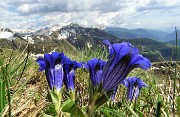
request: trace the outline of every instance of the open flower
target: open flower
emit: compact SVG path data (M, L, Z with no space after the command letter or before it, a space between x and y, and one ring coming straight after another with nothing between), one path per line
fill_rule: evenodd
M89 111L88 115L93 115L94 111L100 106L109 100L110 97L113 101L118 88L118 86L127 76L130 72L132 70L135 68L140 68L145 70L149 68L151 65L150 61L146 58L139 54L138 49L134 47L129 43L127 42L111 44L108 40L104 40L103 42L109 46L109 54L107 62L103 62L99 59L97 58L93 58L93 59L88 61L86 66L87 67L90 73L90 78L92 82L92 83L95 87L99 87L93 92L90 87L89 96L90 101L89 99L87 111L88 113Z
M64 81L65 87L69 90L74 90L75 86L74 87L75 83L74 85L75 81L75 70L78 68L82 67L82 64L75 61L71 61L70 59L67 59L66 62L63 67L64 69Z
M44 54L44 58L40 57L35 61L39 64L40 68L39 70L41 71L45 70L45 73L48 84L50 88L51 91L53 88L57 88L55 89L60 90L62 87L64 74L63 67L64 62L66 58L65 59L64 53L53 52L50 54Z
M107 40L102 41L109 46L109 50L110 54L109 55L109 59L105 65L103 70L102 73L102 83L103 91L107 92L108 91L114 91L117 86L122 83L122 82L127 76L131 70L138 67L145 70L149 68L151 65L150 61L146 58L139 54L138 49L132 46L129 42L125 42L112 44Z
M132 77L132 78L125 79L122 83L127 89L127 96L128 100L132 100L137 99L140 92L140 89L143 87L147 87L146 83L143 82L140 78L136 77Z
M90 74L90 78L93 85L94 86L96 86L100 84L102 80L102 70L106 62L102 60L97 58L92 58L94 59L89 60L85 66L85 68L87 68L89 70Z

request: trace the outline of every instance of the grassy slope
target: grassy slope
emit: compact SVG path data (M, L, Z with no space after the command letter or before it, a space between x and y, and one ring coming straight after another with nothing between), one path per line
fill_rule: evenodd
M12 112L13 116L27 116L42 115L47 103L45 100L47 92L47 83L45 79L45 76L43 72L38 72L38 66L33 59L29 56L25 70L24 67L25 63L23 61L27 56L20 52L14 50L12 57L14 58L10 64L11 66L8 71L12 71L15 70L11 75L9 72L9 77L11 81L12 103ZM159 99L162 103L162 112L161 110L163 116L169 115L170 117L172 114L172 110L171 108L172 104L172 100L168 98L171 96L173 91L172 86L172 80L169 78L173 77L168 74L170 73L164 73L156 72L152 70L144 71L137 69L131 72L128 76L137 76L142 78L147 84L150 88L144 88L141 90L141 94L139 98L136 103L126 103L126 91L124 87L120 85L119 90L115 100L116 101L115 105L107 105L109 109L112 109L117 112L128 116L132 116L132 112L123 104L125 103L131 107L132 109L135 104L136 110L140 111L139 115L154 116L156 115L156 110L157 106L156 104ZM79 96L81 100L78 104L87 104L86 98L88 93L87 89L87 85L89 77L87 70L83 69L79 69L75 72L77 73L76 78L76 82L77 96ZM94 57L99 57L105 59L107 55L101 48L94 51L90 50L91 49L75 54L71 54L71 52L66 51L65 53L72 59L79 61L86 61ZM1 53L0 60L6 61L11 54L12 50L6 49L1 49ZM21 67L17 70L14 69L23 62ZM9 112L6 110L7 114ZM21 77L21 73L23 73L22 75ZM116 115L111 115L114 116Z

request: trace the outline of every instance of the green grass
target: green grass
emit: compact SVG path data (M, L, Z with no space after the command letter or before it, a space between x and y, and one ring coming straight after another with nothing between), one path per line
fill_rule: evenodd
M46 110L44 108L49 104L46 102L46 98L48 89L46 80L43 72L38 72L38 66L34 59L26 54L19 51L14 51L7 49L1 49L2 51L0 54L0 98L0 104L1 102L0 111L2 116L6 116L10 115L15 116L42 116ZM151 69L147 71L145 71L138 69L134 69L128 76L137 76L143 79L149 87L141 90L138 100L132 102L128 102L126 98L126 90L124 86L120 85L114 102L110 102L110 101L100 108L95 114L97 116L115 117L128 117L132 116L147 117L151 116L151 117L160 115L166 117L171 117L173 114L172 106L174 100L175 104L175 115L177 115L179 107L179 102L175 101L179 99L177 89L173 95L173 74L157 72ZM89 75L87 69L78 69L76 72L76 94L79 99L77 104L84 108L87 106L88 88ZM81 61L86 61L96 57L106 59L107 55L107 52L104 47L102 48L100 47L94 50L88 49L84 51L74 53L74 52L65 51L65 55L69 57L74 60ZM177 67L177 73L180 73L180 69ZM11 106L10 111L8 111L9 103ZM9 84L9 89L6 83L7 80ZM175 95L175 99L173 99L172 96ZM9 101L8 96L11 96ZM6 77L2 76L6 74ZM8 88L10 92L8 93Z
M30 72L28 75L26 73L29 68L34 66L31 66L33 61L29 60L28 55L30 54L25 54L22 52L20 52L8 49L1 49L0 58L0 63L1 61L0 68L0 90L1 104L0 113L3 117L5 115L12 116L13 104L12 104L15 99L17 95L19 95L23 88L25 87L29 80L28 77L32 75L31 74ZM26 77L26 81L24 80ZM32 73L33 75L33 72ZM25 76L26 75L28 76Z

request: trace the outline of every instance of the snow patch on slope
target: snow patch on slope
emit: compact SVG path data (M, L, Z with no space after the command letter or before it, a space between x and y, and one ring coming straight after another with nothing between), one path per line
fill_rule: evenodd
M0 38L13 39L14 37L14 33L10 32L0 32Z
M59 40L68 38L66 34L62 33L63 34L58 34L58 38Z

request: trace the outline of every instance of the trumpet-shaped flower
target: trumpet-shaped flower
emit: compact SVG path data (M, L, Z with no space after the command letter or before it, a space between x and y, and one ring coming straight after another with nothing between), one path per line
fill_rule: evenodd
M146 58L139 54L138 49L132 46L130 43L126 42L112 44L107 40L102 41L109 46L109 58L103 69L102 74L102 83L103 91L107 92L108 91L114 91L117 86L122 83L122 82L127 76L131 70L138 67L145 70L149 68L151 65L150 61Z
M40 57L35 61L39 64L40 68L39 71L45 70L45 73L48 84L51 90L54 88L57 88L55 89L60 90L62 87L64 73L63 69L63 65L66 58L65 59L64 53L53 52L50 54L44 54L44 58Z
M132 100L137 99L140 92L140 89L143 87L147 87L146 83L143 82L140 78L136 77L132 77L132 78L125 79L122 83L127 89L127 96L128 100Z
M63 69L64 67L64 81L65 87L69 90L74 90L75 86L74 87L75 83L74 85L75 81L75 70L78 68L82 67L82 64L75 61L71 61L70 59L67 59L65 64L64 65Z
M94 59L89 60L85 66L85 68L87 68L89 70L90 74L90 78L93 85L94 86L96 86L100 84L102 80L102 70L106 62L102 60L97 58L92 58Z

